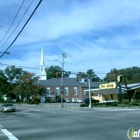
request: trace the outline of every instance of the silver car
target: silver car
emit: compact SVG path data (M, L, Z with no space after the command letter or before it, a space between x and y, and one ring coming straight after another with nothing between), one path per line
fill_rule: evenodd
M83 99L78 99L78 103L83 103Z
M69 103L72 101L68 98L66 98L66 102Z
M15 112L16 110L15 104L14 106L12 103L5 103L3 104L2 104L1 108L1 112L4 112L2 113L10 111L11 112Z

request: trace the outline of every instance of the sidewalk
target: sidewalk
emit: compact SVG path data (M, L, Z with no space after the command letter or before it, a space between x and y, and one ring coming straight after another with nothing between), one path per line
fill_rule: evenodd
M121 106L123 107L104 107L92 106L91 110L92 109L115 109L115 110L119 109L124 110L122 109L128 110L126 109L130 110L135 109L140 110L140 106L136 106L126 107ZM63 108L75 108L79 109L77 108L84 109L89 109L87 108L91 109L88 107L80 107L80 103L63 103ZM62 106L62 104L60 103L41 103L38 105L36 105L41 107L42 106L56 108L61 108Z

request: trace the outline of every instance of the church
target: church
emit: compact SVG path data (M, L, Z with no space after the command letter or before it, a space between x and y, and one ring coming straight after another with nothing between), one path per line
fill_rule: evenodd
M55 78L47 79L47 74L45 68L44 55L44 51L42 47L41 56L39 70L39 76L40 78L38 82L40 86L45 86L46 90L46 92L41 94L40 98L40 102L44 103L46 99L51 99L55 101L56 102L60 102L61 97L62 98L64 99L68 98L72 100L72 98L76 98L80 99L89 98L89 86L88 82L85 83L84 79L82 79L79 81L78 82L76 78L63 78L63 86L61 85L62 80L60 77L59 79ZM108 82L94 82L90 81L90 88L91 94L93 99L99 100L99 102L101 102L105 100L106 98L110 100L114 100L118 101L120 91L118 85L116 88L110 89L101 89L99 88L101 84L105 84ZM126 91L131 89L132 87L132 92L134 92L140 88L140 83L139 83L134 86L134 88L130 84L130 88L128 90L123 84L122 86L122 90L121 92L123 96L123 99L126 95Z
M76 98L80 99L89 98L88 92L86 91L88 88L88 83L85 83L84 79L78 82L76 78L63 78L63 87L61 85L62 79L60 78L55 78L47 79L47 75L45 69L44 55L44 51L42 47L41 55L39 71L39 77L40 77L39 81L39 85L45 86L46 88L46 92L43 94L42 95L40 101L44 103L47 98L50 98L56 101L57 102L59 102L61 97L62 89L63 88L63 99L70 98L72 101L72 98ZM98 88L99 86L102 82L91 82L91 88Z

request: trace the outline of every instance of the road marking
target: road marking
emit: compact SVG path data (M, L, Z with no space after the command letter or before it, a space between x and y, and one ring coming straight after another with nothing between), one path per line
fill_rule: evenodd
M10 132L1 125L0 124L0 129L9 139L10 140L20 140L18 139Z

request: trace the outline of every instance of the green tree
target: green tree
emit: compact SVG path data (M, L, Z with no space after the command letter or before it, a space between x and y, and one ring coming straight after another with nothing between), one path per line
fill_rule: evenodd
M87 76L87 74L83 72L78 72L78 75L82 78L86 78Z
M87 76L90 77L93 82L99 82L101 80L95 73L93 69L89 69L88 71L87 69Z
M9 85L7 77L5 76L3 71L1 69L0 72L0 98L1 100L2 96L8 92L8 89Z
M8 66L4 71L4 73L7 78L9 84L7 88L7 94L6 92L7 96L8 98L9 96L9 99L15 98L15 93L13 91L15 84L15 83L17 79L23 72L24 71L20 68L16 68L13 64L13 66Z
M132 67L130 68L123 68L118 70L114 68L115 69L113 69L108 73L107 74L105 78L104 77L104 81L110 82L111 81L116 81L117 80L117 76L120 75L124 76L123 77L123 81L122 82L124 85L124 78L127 84L132 83L136 83L140 82L140 68L138 67Z
M8 79L9 82L14 83L17 79L22 73L23 72L22 68L17 68L13 65L14 66L8 66L4 71L5 74Z
M47 74L47 79L56 78L57 78L56 75L56 73L59 73L59 77L61 77L62 73L62 68L58 66L50 66L47 70L46 68ZM69 71L63 71L63 76L67 78L69 77L70 73Z
M104 81L111 82L113 82L117 80L118 70L114 68L112 69L111 70L109 73L108 72L105 78L104 77Z
M102 80L95 74L95 73L93 69L89 69L89 71L88 69L86 73L82 72L78 72L78 76L80 76L80 78L85 78L90 77L93 82L97 82Z

